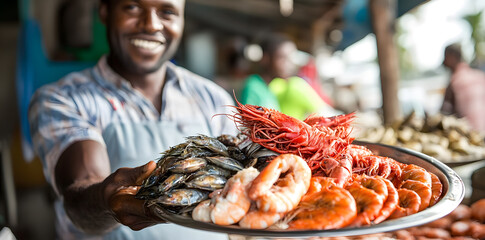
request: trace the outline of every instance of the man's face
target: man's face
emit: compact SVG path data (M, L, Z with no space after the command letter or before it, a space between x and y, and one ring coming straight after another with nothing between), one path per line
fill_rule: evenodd
M444 66L449 69L453 71L454 67L455 68L459 61L457 59L454 55L447 52L445 52L443 63Z
M108 33L108 40L110 44L110 60L119 70L128 72L132 74L145 74L153 72L159 69L165 61L171 60L176 51L183 33L184 19L184 10L185 0L111 0L109 6L103 5L100 7L105 7L105 12L101 11L101 16L106 24Z
M273 56L272 63L274 71L277 77L286 78L290 77L295 74L295 71L296 67L292 60L292 57L297 50L297 49L294 43L290 42L286 42L281 44L275 52Z

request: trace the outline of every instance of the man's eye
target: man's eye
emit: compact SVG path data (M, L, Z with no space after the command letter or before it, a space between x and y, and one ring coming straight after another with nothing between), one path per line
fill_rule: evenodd
M130 4L125 6L125 10L129 11L130 12L136 12L140 10L140 7L138 5L134 4Z
M177 15L177 12L175 10L171 9L164 9L160 11L160 13L162 16L169 17L176 15Z
M165 14L174 14L176 13L172 10L163 10L162 12Z

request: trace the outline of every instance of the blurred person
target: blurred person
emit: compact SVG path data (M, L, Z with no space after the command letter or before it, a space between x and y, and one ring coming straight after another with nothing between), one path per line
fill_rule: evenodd
M296 76L298 68L292 60L297 49L296 44L284 34L275 33L267 36L262 42L261 47L263 51L263 56L260 62L260 67L263 71L259 74L254 74L248 77L243 88L241 98L241 102L245 104L249 104L272 108L299 119L303 119L310 114L317 112L321 113L323 109L327 109L329 107L308 83L300 77Z
M452 114L458 117L467 119L473 129L485 133L485 73L477 69L471 68L462 58L461 46L457 44L451 44L445 48L443 65L451 71L450 81L446 89L441 111L444 114Z
M305 80L306 80L309 84L322 99L324 102L331 106L335 106L332 100L323 90L319 80L318 72L316 66L314 58L310 58L307 63L300 68L298 74L296 74Z
M141 183L157 167L153 160L160 157L159 153L183 141L186 136L200 134L214 136L237 133L234 122L224 117L212 117L216 114L229 113L225 106L234 104L231 96L223 89L212 82L173 64L169 61L175 54L183 33L185 0L101 0L98 13L106 26L110 51L107 55L100 58L96 66L83 71L71 73L55 83L44 86L34 93L29 110L29 117L34 147L43 164L45 177L56 193L56 229L59 239L227 239L227 235L196 230L166 223L155 215L145 202L134 197Z
M274 78L286 73L289 67L283 55L285 50L283 44L287 37L277 34L264 38L260 45L263 53L262 57L257 66L257 72L248 76L244 81L240 95L239 101L244 104L248 104L261 106L281 111L280 106L276 97L269 89L268 85ZM280 67L288 67L283 69Z

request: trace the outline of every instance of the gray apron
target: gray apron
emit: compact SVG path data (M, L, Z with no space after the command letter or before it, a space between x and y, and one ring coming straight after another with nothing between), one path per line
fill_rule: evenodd
M159 122L131 123L113 123L107 126L103 132L103 137L106 143L108 153L110 161L112 172L121 167L136 167L144 164L151 160L156 160L160 157L160 153L169 148L185 141L185 137L198 134L209 134L209 130L205 123L195 123L192 125L177 126L175 122L163 121ZM228 240L228 234L216 233L188 228L173 224L159 224L139 231L132 231L128 226L120 226L105 236L104 239L134 239L138 240L145 239L189 239L193 240L202 239L215 240L220 239Z

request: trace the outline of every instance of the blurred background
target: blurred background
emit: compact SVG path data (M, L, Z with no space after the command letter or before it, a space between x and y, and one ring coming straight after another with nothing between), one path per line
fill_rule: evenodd
M261 56L261 48L256 44L266 32L284 32L294 40L299 50L292 59L300 68L300 72L331 104L333 108L343 113L358 112L362 128L375 129L379 126L395 126L410 116L419 120L439 113L450 74L442 65L445 46L454 43L461 44L465 60L474 68L485 70L485 20L482 16L485 6L485 1L477 0L385 0L186 0L186 25L183 41L174 62L214 81L236 97L246 77L255 71ZM108 51L104 29L97 15L97 0L4 0L0 9L0 111L2 115L0 127L1 164L0 227L8 226L18 239L54 239L53 193L44 180L40 162L31 150L26 118L26 112L30 96L39 86L57 80L68 72L94 65L98 58ZM470 169L457 164L453 166L467 178L471 175ZM393 144L397 141L379 139L372 140ZM484 164L473 158L470 164Z

